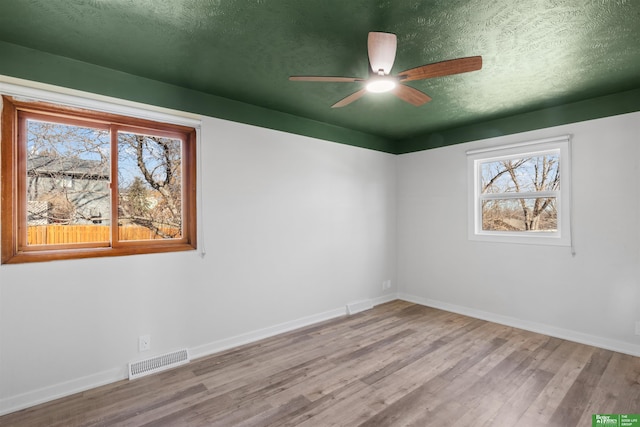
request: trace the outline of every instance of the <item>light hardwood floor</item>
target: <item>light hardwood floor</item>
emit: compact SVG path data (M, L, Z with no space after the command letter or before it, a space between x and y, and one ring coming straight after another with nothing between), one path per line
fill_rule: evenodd
M1 417L2 426L268 426L502 426L506 427L543 426L591 426L591 415L597 413L640 413L640 358L613 352L400 301L394 301L359 314L328 321L198 360L179 368L136 380L119 382Z

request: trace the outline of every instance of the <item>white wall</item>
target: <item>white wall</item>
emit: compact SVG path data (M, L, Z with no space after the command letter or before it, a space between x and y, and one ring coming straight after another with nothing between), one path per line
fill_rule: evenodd
M640 319L639 255L640 251L640 172L640 113L629 114L398 156L398 269L399 295L404 299L621 351L640 356L640 336L634 334L634 322ZM469 241L467 237L467 169L465 150L563 135L573 134L573 232L576 256L572 257L569 248Z
M393 298L395 288L385 297L381 282L396 279L395 159L392 155L205 117L202 127L202 204L205 256L190 252L0 266L0 414L62 395L125 377L127 362L186 347L198 356L304 324L343 314L347 303L369 299L377 302ZM151 352L137 353L138 335L151 334Z

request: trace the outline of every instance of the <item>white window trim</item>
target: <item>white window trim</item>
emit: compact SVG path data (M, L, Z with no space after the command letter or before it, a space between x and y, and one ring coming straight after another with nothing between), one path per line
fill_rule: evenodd
M571 231L571 187L570 134L556 137L513 144L476 149L467 151L468 189L468 240L491 242L564 246L572 246ZM484 162L509 158L516 156L545 154L551 152L559 152L560 156L561 186L559 193L554 192L536 193L514 193L514 198L551 195L558 198L558 226L556 232L520 232L486 231L482 230L479 165Z
M47 85L45 89L6 82L0 77L0 93L23 100L46 102L66 106L119 115L161 122L192 127L199 131L201 125L201 118L197 115L135 102L78 91ZM32 82L20 81L27 84Z

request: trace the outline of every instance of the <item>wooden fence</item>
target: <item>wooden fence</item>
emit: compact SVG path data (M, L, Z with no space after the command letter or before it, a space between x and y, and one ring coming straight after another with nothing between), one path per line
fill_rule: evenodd
M111 239L111 227L103 225L89 225L48 225L28 226L27 239L29 245L56 244L86 243L99 242L109 242ZM162 239L162 237L156 234L151 230L147 228L138 226L124 226L119 228L119 238L121 241L134 240L145 240ZM167 228L161 230L169 235L179 237L179 230L175 229Z

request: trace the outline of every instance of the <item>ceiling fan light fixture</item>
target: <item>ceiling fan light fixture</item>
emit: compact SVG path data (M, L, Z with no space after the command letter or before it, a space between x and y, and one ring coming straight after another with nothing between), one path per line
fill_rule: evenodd
M419 107L432 100L430 96L416 88L403 84L407 82L464 73L482 69L482 56L477 56L453 59L419 66L401 72L394 75L390 75L395 59L397 44L397 36L391 33L375 32L370 32L368 36L368 50L369 62L371 67L368 79L353 77L323 76L289 76L291 81L342 82L364 84L364 86L332 105L332 109L346 106L359 99L367 93L379 93L390 92L401 100L413 105Z
M397 84L396 79L389 77L378 77L376 78L372 78L367 82L366 87L367 91L374 93L381 93L388 92L394 89Z

